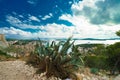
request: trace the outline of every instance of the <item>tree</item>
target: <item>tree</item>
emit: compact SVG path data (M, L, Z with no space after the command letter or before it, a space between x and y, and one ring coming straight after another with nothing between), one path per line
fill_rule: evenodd
M113 74L114 74L115 71L118 70L120 71L120 66L119 68L120 64L120 42L118 42L116 43L111 45L107 47L108 63L109 67Z
M120 42L117 42L117 43L110 45L107 47L107 52L108 60L107 58L108 62L109 68L111 71L113 75L114 73L117 69L120 73ZM116 35L120 37L120 30L116 32Z
M116 35L120 37L120 30L116 32Z

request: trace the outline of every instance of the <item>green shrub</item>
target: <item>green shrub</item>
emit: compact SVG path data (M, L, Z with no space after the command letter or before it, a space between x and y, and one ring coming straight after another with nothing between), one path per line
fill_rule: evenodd
M90 71L91 73L96 74L100 71L99 70L98 68L91 68Z
M4 61L12 59L10 60L12 60L13 57L12 57L5 52L4 49L0 49L0 61Z
M8 56L7 55L7 54L1 50L0 51L0 55Z
M108 67L107 60L106 62L106 57L102 56L86 56L85 59L85 64L87 67L94 68L103 69L107 69Z
M113 75L115 71L119 71L120 73L120 42L117 42L117 43L107 46L107 54L105 54L109 57L107 59L109 66L109 68Z
M4 56L8 56L5 50L7 48L4 48L0 47L0 55Z
M71 78L69 77L74 76L74 78L76 78L74 72L78 70L80 65L82 65L82 60L79 53L72 52L68 53L68 49L70 49L73 45L74 42L71 43L70 40L71 42L71 38L70 38L64 43L60 42L56 44L54 41L50 44L48 43L45 45L43 45L42 41L38 41L40 42L36 45L36 48L34 54L31 54L30 58L28 59L27 64L30 64L37 68L38 68L37 74L38 73L46 72L46 76L49 77L53 76L58 77L62 79ZM75 48L72 48L72 50L75 50Z

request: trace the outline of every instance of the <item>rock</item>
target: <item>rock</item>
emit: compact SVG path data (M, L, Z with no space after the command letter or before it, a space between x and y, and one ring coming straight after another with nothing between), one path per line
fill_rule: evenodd
M5 35L4 34L0 34L0 47L4 47L2 48L8 47L8 44L5 38Z

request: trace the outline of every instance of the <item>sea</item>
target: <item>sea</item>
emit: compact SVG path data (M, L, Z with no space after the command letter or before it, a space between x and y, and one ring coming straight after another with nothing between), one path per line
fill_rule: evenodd
M75 40L74 44L76 45L81 44L113 44L117 42L120 42L120 40Z
M75 45L84 44L107 44L105 45L109 44L107 45L113 44L117 42L120 42L120 39L97 39L93 40L89 39L85 40L81 39L76 39L78 40L73 40L70 42L75 41L74 43ZM62 41L66 41L66 39L59 40L57 39L49 39L51 40L47 40L51 43L53 41L57 42Z

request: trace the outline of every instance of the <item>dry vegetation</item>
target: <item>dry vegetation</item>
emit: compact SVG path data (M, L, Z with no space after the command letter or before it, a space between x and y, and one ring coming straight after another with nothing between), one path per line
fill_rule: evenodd
M31 66L35 67L33 69L33 71L35 72L30 75L29 80L42 80L40 79L49 80L55 80L66 79L68 78L74 80L85 80L83 79L90 80L94 80L92 79L99 80L108 80L110 79L106 76L110 76L107 74L113 73L113 67L115 73L118 73L119 69L119 53L120 47L119 49L120 43L117 43L112 45L106 46L102 44L94 44L85 45L87 44L78 45L74 45L74 40L72 43L70 38L65 42L61 42L61 41L57 43L54 41L51 43L47 43L40 40L38 41L26 41L22 40L18 41L19 40L10 42L12 41L7 42L11 45L9 47L5 48L0 47L0 61L8 61L8 63L6 62L0 62L1 68L0 76L5 77L6 74L9 76L10 72L4 74L3 75L4 70L17 69L18 72L21 68L14 66L18 66L19 62L22 66L23 64L23 72L26 65L28 69L27 70L29 74L29 69L31 70L32 68L28 68ZM10 61L16 64L13 65L9 64L9 60ZM19 72L21 73L16 75L22 75L22 72ZM24 80L28 80L25 75L25 78L27 79L21 79ZM20 62L15 60L21 60ZM14 76L15 74L11 75L10 76ZM9 68L5 66L10 66ZM14 77L10 79L13 80ZM17 79L18 78L17 76L15 80ZM9 79L5 79L3 80L7 80ZM24 63L27 62L26 64Z

